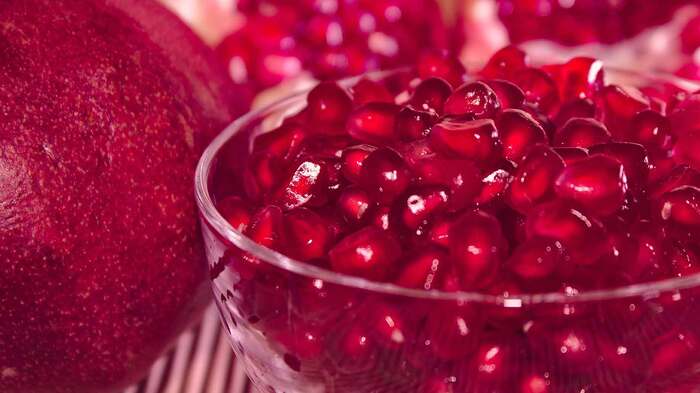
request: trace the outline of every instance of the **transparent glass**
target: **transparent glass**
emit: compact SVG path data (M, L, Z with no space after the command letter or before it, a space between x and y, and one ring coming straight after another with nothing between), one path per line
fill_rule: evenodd
M304 91L239 119L223 132L206 151L197 170L196 192L216 303L233 348L260 392L311 393L321 392L376 393L382 392L461 393L565 393L700 392L700 275L591 292L491 296L483 293L450 293L409 289L335 273L297 261L256 244L231 227L215 209L215 200L234 191L235 183L226 179L240 174L255 135L276 128L285 117L297 112L306 104ZM607 69L607 80L630 85L673 84L690 90L698 87L685 81Z

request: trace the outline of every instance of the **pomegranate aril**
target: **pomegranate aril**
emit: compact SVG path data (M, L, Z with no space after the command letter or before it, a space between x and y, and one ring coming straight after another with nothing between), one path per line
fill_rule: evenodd
M401 255L401 246L393 234L373 226L369 226L347 236L335 245L329 252L330 263L333 270L337 272L375 280L384 280L390 275L395 263Z
M565 263L567 258L563 246L560 241L551 238L535 237L519 245L514 251L507 263L509 269L519 277L524 280L540 280L548 277L556 271L560 264Z
M670 262L669 263L673 275L677 277L686 277L700 272L700 258L696 252L689 247L685 247L680 244L674 244L669 248L668 253Z
M285 223L287 230L288 248L289 255L299 260L306 261L317 259L325 257L334 240L333 235L329 228L329 223L320 216L311 210L304 208L297 208L285 214Z
M438 247L427 247L410 258L401 266L398 274L394 282L402 287L429 290L436 289L443 290L443 282L445 274L452 266L447 253Z
M482 70L481 73L484 77L489 78L508 79L512 77L513 73L528 66L528 58L526 53L518 47L510 45L501 49L492 55L486 65Z
M284 216L282 210L276 206L271 205L262 208L255 213L244 234L256 243L277 251L282 251L285 246L286 242L284 227Z
M430 348L434 356L439 359L448 361L460 359L472 353L476 348L478 336L482 327L483 320L476 311L468 306L450 306L446 305L436 310L433 310L427 319L424 333L426 342L430 341Z
M307 99L307 108L311 119L321 124L341 124L345 123L346 119L352 108L352 100L347 92L334 82L322 82L309 92Z
M523 378L520 384L520 389L518 393L550 393L555 391L555 387L553 385L552 387L551 374L548 372L540 374L534 374L526 376Z
M521 88L525 95L526 101L542 112L549 115L555 110L559 102L559 96L558 89L554 81L544 72L535 68L525 68L516 72L513 76L512 81Z
M419 77L424 80L433 77L441 78L448 82L454 87L461 86L466 71L463 65L456 59L445 52L439 51L423 51L418 58L417 66Z
M551 354L557 358L556 363L565 372L577 372L595 367L598 357L598 351L595 345L595 341L591 334L584 328L566 328L561 331L555 332L552 336L550 347Z
M631 120L639 113L650 108L648 100L637 90L633 88L625 88L615 85L608 85L602 91L601 96L604 120L608 128L618 133L627 134L621 130L627 130L630 125Z
M409 331L403 317L398 308L388 304L380 304L372 304L367 317L368 324L370 328L370 333L375 341L380 345L386 348L393 349L399 348L409 341Z
M442 79L433 77L423 80L416 86L415 90L408 103L413 108L417 110L428 112L435 114L442 114L445 102L452 93L452 89L448 82Z
M387 204L393 201L406 190L410 183L411 179L411 172L402 158L396 151L388 148L381 148L369 154L363 162L360 174L360 183L370 194L377 201L382 204Z
M377 102L373 102L364 105L354 110L348 117L346 128L349 135L358 140L363 142L383 144L398 139L395 126L396 118L400 108L396 105L388 103Z
M351 90L353 101L356 106L361 106L373 102L392 103L394 102L394 98L387 88L380 82L365 78L363 78L353 86Z
M414 180L416 184L423 186L441 186L448 187L450 191L450 204L454 209L468 205L481 190L481 178L479 170L473 162L469 160L434 158L424 158L416 163L413 167L415 175Z
M432 243L446 248L449 247L449 234L455 219L451 216L442 216L438 217L434 220L428 235L430 240Z
M395 225L395 220L393 220L394 214L390 206L380 206L375 209L369 214L369 218L368 220L370 224L380 229L384 230L388 230L392 229Z
M604 80L603 61L585 57L576 57L561 65L554 79L558 82L560 96L563 100L584 99L591 99L595 98L604 85Z
M455 393L455 386L456 377L452 376L453 377L431 377L426 380L422 383L418 389L417 393Z
M651 377L659 377L669 373L678 372L679 367L688 364L692 361L698 359L698 348L700 348L700 343L695 335L689 331L684 330L667 334L655 340L651 363L649 367L649 372Z
M490 161L497 155L499 148L499 144L498 133L494 121L490 119L486 119L467 121L458 121L446 119L434 125L430 134L429 139L432 145L437 149L450 156L470 159L478 161Z
M473 362L470 366L472 368L467 375L474 375L478 380L482 380L487 384L497 381L502 383L508 380L509 364L509 355L510 351L502 344L492 343L482 343L476 351Z
M472 115L476 118L492 118L497 114L501 107L498 97L492 88L482 81L479 81L466 84L456 89L449 97L444 104L444 110L446 115L458 115L467 114Z
M494 80L488 80L484 81L495 93L501 106L501 109L517 109L523 106L525 99L525 94L517 85L509 81L496 79Z
M670 129L670 121L664 116L657 112L650 110L644 110L635 115L631 123L627 137L631 142L635 142L641 144L648 149L665 151L670 149L673 145L675 139Z
M503 148L503 154L505 158L514 161L518 161L523 155L527 149L536 144L547 142L547 136L544 130L528 113L518 109L506 109L497 118L496 123Z
M681 186L663 194L658 202L659 206L659 217L664 221L671 222L682 227L696 231L700 228L700 188L692 186Z
M487 204L494 201L500 200L504 195L508 187L514 178L509 171L502 169L497 169L483 177L482 181L481 190L475 201L480 204Z
M351 186L344 189L339 196L337 203L337 207L343 217L350 223L355 225L363 222L368 215L368 214L374 206L374 202L366 191L356 186Z
M435 150L432 146L428 138L423 138L396 145L396 149L412 169L414 167L425 158L434 158L437 154Z
M564 161L566 166L568 166L576 162L589 157L589 153L587 149L579 147L555 147L553 150L562 157Z
M695 129L679 136L678 140L673 149L673 157L676 162L688 164L696 170L700 170L700 129Z
M667 244L665 240L665 232L660 228L648 221L640 221L635 224L631 231L631 239L633 243L634 251L627 257L625 269L628 274L636 280L640 281L660 279L668 277L667 254Z
M399 206L400 215L403 225L408 228L414 230L423 225L427 224L429 219L434 215L446 210L449 202L449 191L445 189L432 187L418 190L408 193L406 199L401 198Z
M558 196L579 203L589 212L601 216L607 216L617 211L622 207L627 189L627 180L621 163L616 159L603 155L594 155L570 165L563 170L557 178L555 184L555 189Z
M499 221L493 216L483 211L465 212L450 228L449 239L450 254L459 270L461 283L467 289L479 288L483 287L491 281L500 267L508 251L507 241L503 236Z
M284 208L285 210L289 210L303 206L309 203L315 198L319 204L327 198L328 170L326 162L318 160L305 160L299 164L286 181L282 182L272 196L272 201Z
M651 186L649 190L649 195L651 199L658 199L664 194L682 186L691 186L700 188L700 172L686 165L680 165L674 167L667 176L662 179Z
M577 99L575 100L567 101L560 106L556 116L554 118L554 123L557 127L561 127L572 118L594 118L596 114L596 108L594 103L588 99Z
M286 167L280 158L262 152L254 154L249 158L243 175L244 179L244 186L246 193L251 200L259 200L266 195L282 181L283 172L279 169Z
M276 129L259 135L255 138L253 148L253 153L262 152L278 157L289 159L296 156L300 149L302 144L306 137L306 133L300 125L293 123L285 123Z
M395 121L396 133L402 140L414 140L426 137L430 132L432 125L438 121L438 117L430 112L420 111L415 110L409 107L404 107L398 113Z
M224 218L235 230L244 232L250 222L252 214L250 203L238 196L228 196L217 203L217 208L218 210Z
M591 146L589 150L590 155L600 154L617 159L621 163L630 188L638 194L647 183L649 174L649 160L646 149L641 144L626 142L612 142Z
M579 147L586 148L598 144L609 142L611 139L611 134L603 124L594 119L588 118L572 118L554 134L554 145L564 147Z
M373 152L378 148L372 145L363 144L359 145L353 146L343 150L341 158L342 162L342 173L345 178L351 182L358 183L361 178L361 172L365 159Z
M300 371L300 361L311 361L316 359L321 355L323 348L323 341L324 339L322 331L318 328L302 322L290 322L288 328L276 334L276 338L288 351L284 359L288 366L296 371Z
M506 199L509 205L516 210L525 213L537 204L549 198L553 193L554 182L559 174L564 168L564 161L552 148L540 144L532 147L526 154L518 165L510 185L507 190Z

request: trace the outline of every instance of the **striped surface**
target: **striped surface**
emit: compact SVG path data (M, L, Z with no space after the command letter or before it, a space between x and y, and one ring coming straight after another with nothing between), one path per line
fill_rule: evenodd
M128 389L123 393L255 393L246 377L242 367L238 365L225 333L221 327L215 306L208 309L200 326L182 335L173 351L154 364L148 378L138 385Z

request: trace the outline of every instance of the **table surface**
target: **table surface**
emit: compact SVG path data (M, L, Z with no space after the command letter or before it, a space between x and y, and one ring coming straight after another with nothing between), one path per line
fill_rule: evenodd
M180 337L175 348L169 353L154 364L148 377L140 384L127 389L124 393L253 393L254 391L243 370L238 364L221 325L215 309L212 305L207 311L200 325Z

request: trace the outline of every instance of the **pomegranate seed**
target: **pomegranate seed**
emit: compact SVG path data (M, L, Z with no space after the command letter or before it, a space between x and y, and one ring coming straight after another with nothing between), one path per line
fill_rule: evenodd
M352 224L358 224L364 221L373 206L373 202L366 191L358 187L351 186L342 191L337 202L338 208L344 218Z
M600 222L586 215L569 204L558 200L540 205L527 216L526 228L529 237L541 236L559 240L572 255L575 263L585 265L595 262L606 250L607 243L604 228Z
M472 161L455 159L430 158L426 158L417 162L414 166L415 180L416 184L424 186L439 186L448 187L450 191L450 204L455 208L460 208L470 203L479 192L481 188L481 177L478 169Z
M501 105L496 94L490 86L480 80L476 82L468 83L458 88L452 93L444 104L445 114L452 115L470 114L477 118L493 118L500 109Z
M304 208L297 208L285 214L285 222L287 230L288 247L288 251L292 257L302 261L306 261L321 258L325 256L334 240L333 235L329 228L328 222L311 210Z
M398 309L388 304L373 304L369 313L368 322L369 320L370 331L377 343L387 348L394 349L399 348L405 344L409 339L408 333L404 319Z
M554 146L582 147L586 148L596 144L605 143L611 141L611 135L605 126L601 123L594 119L588 118L572 118L560 129L556 133L554 137Z
M489 119L481 119L483 120L461 121L444 120L434 125L429 136L430 142L438 149L451 156L461 157L479 161L488 161L494 158L498 150L498 134L494 121Z
M345 90L333 82L322 82L309 92L307 99L307 106L310 118L319 123L324 124L340 124L344 123L352 108L352 100Z
M700 95L696 92L691 94L684 94L679 97L678 102L669 112L668 118L671 123L671 131L677 136L683 135L693 131L697 128L697 120L700 113Z
M418 73L420 78L425 80L431 77L435 77L443 79L450 83L453 87L461 85L466 71L460 62L444 52L437 52L427 51L420 54L418 61Z
M282 251L286 242L284 235L284 218L282 210L278 207L273 205L264 207L254 214L248 227L244 233L248 237L256 243L277 251Z
M680 165L674 167L667 176L652 186L649 193L651 199L659 199L662 195L682 186L691 186L700 188L700 172L685 165Z
M401 155L411 167L414 167L425 158L432 158L436 157L436 153L429 142L428 138L422 138L409 142L400 144L396 146L397 149Z
M675 160L668 153L664 152L659 153L657 152L649 152L649 184L657 184L670 176L677 165Z
M503 169L497 169L486 175L482 180L481 191L475 200L478 204L486 204L502 198L513 179L513 176L507 171Z
M394 99L392 95L386 87L382 83L365 78L362 78L359 82L352 87L351 91L354 103L357 106L361 106L370 103L393 103Z
M666 374L678 371L679 366L687 364L691 361L696 360L698 356L698 350L699 344L697 338L693 333L686 331L681 331L668 334L654 341L655 348L649 368L650 375L653 377L659 377Z
M662 195L659 202L660 208L660 216L662 220L672 222L683 227L696 229L700 228L700 188L692 186L681 186Z
M683 28L679 36L681 42L681 46L684 53L693 54L698 47L700 47L700 16L696 16L691 19L687 23Z
M425 188L409 194L405 200L401 199L400 207L402 223L409 229L416 229L420 226L425 225L430 217L445 210L447 207L449 198L448 193L445 189L439 188Z
M284 165L279 158L260 152L262 153L253 154L248 160L246 168L244 172L244 186L247 196L254 200L258 200L269 192L281 182L281 174L279 168L284 168Z
M442 285L445 273L451 267L448 254L437 247L428 247L409 259L402 267L394 283L405 287L428 290L435 289L443 289Z
M374 343L367 329L359 324L353 324L342 337L339 345L341 354L340 358L342 362L349 360L354 362L361 361L365 361L370 357L373 352Z
M381 148L369 154L363 163L361 170L360 182L370 194L374 198L380 203L386 204L393 201L407 189L411 179L411 174L406 164L398 153L388 148Z
M251 206L243 198L236 196L230 196L221 200L217 205L218 210L226 221L236 230L244 232L250 222L252 213L251 212Z
M512 181L507 191L506 198L509 205L518 211L525 213L537 204L547 199L553 192L554 181L564 168L564 162L562 158L548 146L544 145L535 145L525 155L517 168Z
M442 216L435 219L429 233L429 237L431 242L437 245L444 247L449 247L449 234L453 224L455 220L453 217Z
M556 180L555 185L556 192L559 196L579 203L589 211L602 216L609 215L621 209L627 190L627 180L621 163L616 159L603 155L595 155L572 164L564 169Z
M529 147L535 144L543 143L547 143L547 135L541 126L526 112L516 109L507 109L501 113L496 122L503 148L503 154L508 160L518 161Z
M377 148L375 146L363 144L365 145L359 145L347 148L342 153L342 173L345 178L354 183L358 183L361 179L361 171L365 160L370 153L374 152Z
M493 54L484 68L481 72L482 75L487 78L499 78L506 79L511 78L514 72L527 67L528 65L528 61L527 54L516 46L506 46Z
M394 235L373 226L369 226L349 235L336 244L329 252L331 267L337 272L380 281L387 278L393 265L401 255L401 247Z
M523 106L525 99L525 94L517 85L509 81L503 80L488 80L484 82L495 92L502 109L517 109Z
M377 102L373 102L356 109L349 115L347 123L347 132L356 139L364 142L375 143L389 142L398 138L395 131L395 123L397 115L399 111L399 107L393 104Z
M408 103L411 107L421 111L429 112L435 114L442 114L444 105L446 101L452 94L452 89L448 82L442 79L433 77L426 79L419 83Z
M464 213L452 226L449 235L450 254L454 260L461 274L461 282L467 288L482 287L489 282L500 266L507 252L507 241L503 236L499 222L496 218L482 211Z
M686 277L700 272L700 258L697 253L687 247L683 247L677 244L674 245L669 248L669 257L671 269L673 273L676 277Z
M590 155L598 154L602 154L616 159L621 162L630 188L638 192L647 184L649 173L649 159L645 148L641 145L635 143L623 142L612 142L593 146L589 149Z
M437 123L438 119L436 115L428 112L420 111L415 110L409 107L403 107L397 115L395 126L395 133L399 135L404 140L414 140L426 137L429 133L433 124Z
M506 381L508 371L508 351L502 344L485 343L480 345L476 352L474 363L475 370L468 375L473 375L477 378L489 381Z
M438 359L447 360L454 360L462 358L473 352L478 342L476 337L481 329L481 319L475 311L465 306L459 307L446 307L436 310L429 316L426 323L425 332L426 340L429 340L431 349L433 353Z
M668 277L666 264L667 258L667 248L665 244L665 233L658 227L647 221L639 221L632 229L631 234L636 252L630 254L626 263L625 269L633 278L642 280L649 279L659 279Z
M631 122L629 135L626 136L630 141L638 143L651 150L661 150L665 151L670 149L674 142L674 137L671 133L670 128L670 121L664 116L654 111L648 110L644 110L635 115Z
M554 391L550 377L550 373L545 373L541 374L535 374L527 376L523 378L520 387L520 393L549 393Z
M455 393L454 381L452 381L457 379L454 377L447 378L441 377L432 377L424 381L419 388L417 393Z
M554 82L547 74L540 70L535 68L526 68L517 71L513 77L513 82L521 88L525 94L526 102L531 104L536 108L546 114L550 114L555 110L559 100L558 88Z
M649 102L641 94L638 90L631 88L625 89L619 86L613 85L607 85L602 92L602 103L605 122L609 129L618 130L626 130L634 116L643 111L649 109Z
M597 96L598 92L603 89L604 80L603 61L585 57L576 57L561 66L556 79L559 85L559 91L560 97L566 100L577 99L591 99Z
M571 165L571 164L586 158L590 156L587 149L579 147L555 147L553 150L561 156L567 166Z
M255 138L253 148L254 153L262 152L271 155L285 159L289 159L295 157L300 150L302 144L306 137L306 133L300 125L292 123L285 123L276 129L259 135Z
M286 347L289 352L286 356L292 356L288 358L285 356L285 360L290 367L296 371L299 371L299 361L310 361L316 359L320 356L323 349L323 335L319 328L302 323L292 323L289 329L285 329L277 335L276 339Z
M273 200L286 210L289 210L303 206L310 202L313 198L322 200L327 197L324 192L328 183L328 169L326 164L319 160L306 160L299 164L290 176L280 186L273 194Z
M393 222L391 208L388 206L379 206L378 208L373 210L370 214L369 221L374 226L383 230L389 230L393 228Z
M594 103L588 99L577 99L575 100L567 101L561 105L554 119L554 123L557 127L561 127L572 118L594 118L596 114L596 108Z
M523 279L528 280L537 280L545 278L553 274L559 265L565 262L566 257L563 246L558 240L547 238L535 237L523 243L515 249L508 262L509 269Z
M597 350L592 336L583 329L568 328L554 334L552 338L552 353L557 359L557 364L567 370L583 370L594 366L597 359Z
M680 135L673 151L674 159L678 162L687 164L696 169L700 169L700 130L692 130L693 131Z

